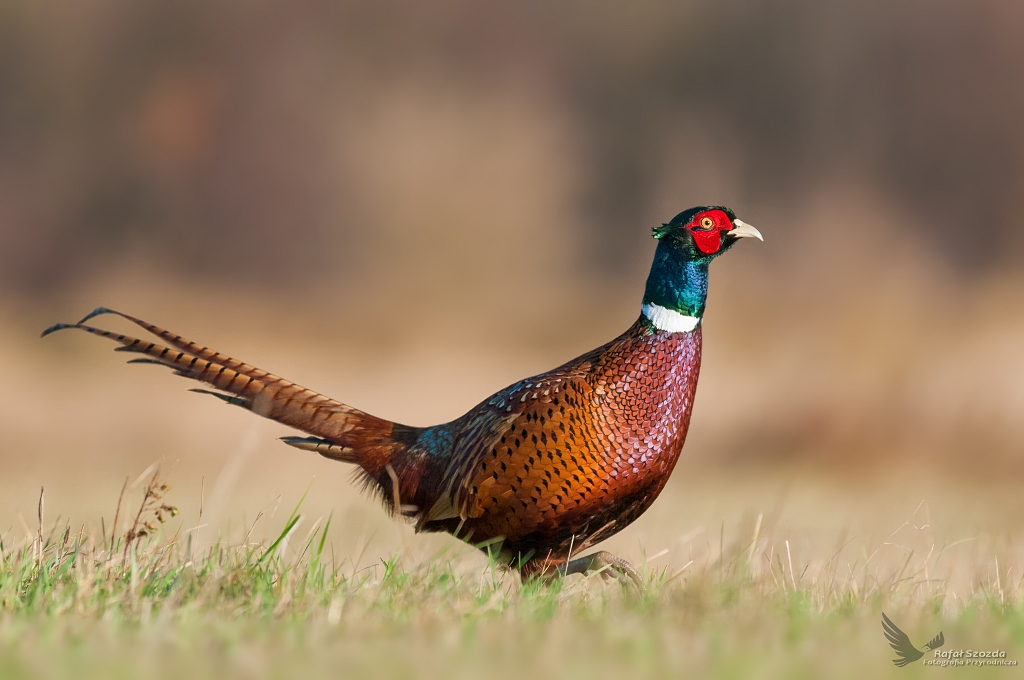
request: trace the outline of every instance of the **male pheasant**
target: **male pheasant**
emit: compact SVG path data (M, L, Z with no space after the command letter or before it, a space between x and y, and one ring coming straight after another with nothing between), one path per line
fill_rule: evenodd
M410 427L370 415L136 318L100 307L76 324L55 324L42 334L73 327L118 342L117 350L145 355L132 361L172 367L177 374L210 384L221 392L195 389L312 435L281 438L289 445L357 465L364 480L391 512L415 519L416 531L444 531L486 549L528 578L610 569L638 581L637 573L627 562L604 551L581 557L575 555L626 527L647 509L663 489L680 454L689 425L701 358L701 320L705 308L709 263L744 237L762 238L757 230L737 219L729 208L712 206L689 209L653 231L658 243L638 319L618 338L552 370L517 382L489 397L457 420L430 427ZM93 316L116 313L158 337L165 346L85 325Z

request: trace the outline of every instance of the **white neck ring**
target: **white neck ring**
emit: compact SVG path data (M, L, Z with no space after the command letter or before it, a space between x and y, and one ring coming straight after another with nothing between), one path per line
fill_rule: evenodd
M656 304L647 303L642 306L642 313L657 329L672 333L693 331L701 321L700 317L689 316Z

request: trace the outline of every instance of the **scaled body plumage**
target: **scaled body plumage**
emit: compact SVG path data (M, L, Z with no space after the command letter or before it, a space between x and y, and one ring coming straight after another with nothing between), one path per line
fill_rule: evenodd
M283 438L288 444L356 465L390 510L415 519L417 531L445 531L470 542L494 548L526 577L610 567L636 577L629 564L604 552L571 560L581 551L622 529L642 514L662 491L679 457L687 433L700 366L702 333L700 324L706 297L708 264L742 236L761 236L723 207L688 210L654 232L659 242L640 318L618 338L555 369L518 382L493 395L454 421L428 428L410 427L375 417L127 315L100 308L75 325L57 324L43 333L73 327L118 341L120 350L145 355L140 361L167 365L181 375L207 383L222 391L207 393L313 435ZM94 315L117 313L157 336L166 346L84 325Z
M448 482L439 499L429 492L416 495L412 488L401 496L428 510L419 519L420 528L448 531L472 541L503 537L507 554L549 558L584 549L595 540L615 533L638 517L658 495L671 473L685 438L700 365L700 332L675 334L657 330L643 316L619 338L556 369L507 387L455 422L440 426L451 434L452 448L439 456L448 462L443 476Z

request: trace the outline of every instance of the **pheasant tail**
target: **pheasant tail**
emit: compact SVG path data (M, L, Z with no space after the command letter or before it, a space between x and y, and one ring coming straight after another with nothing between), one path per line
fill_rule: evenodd
M312 437L283 437L283 441L298 448L316 452L326 457L360 465L368 483L376 483L386 504L392 505L393 469L389 471L389 460L415 438L418 429L398 424L366 413L291 382L251 365L197 344L181 336L132 316L100 307L75 324L55 324L43 332L44 336L56 331L71 328L113 340L121 345L114 350L144 355L129 363L152 363L167 366L179 375L211 385L222 392L200 389L191 390L217 397L229 404L240 406L260 415L308 433ZM138 325L163 341L164 345L86 325L86 321L103 314L115 314Z

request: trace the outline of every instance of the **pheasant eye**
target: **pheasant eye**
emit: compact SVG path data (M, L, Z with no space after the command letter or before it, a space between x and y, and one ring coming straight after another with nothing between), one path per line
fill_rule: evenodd
M700 226L704 229L710 229L714 227L714 221L709 217L703 217L700 222Z

